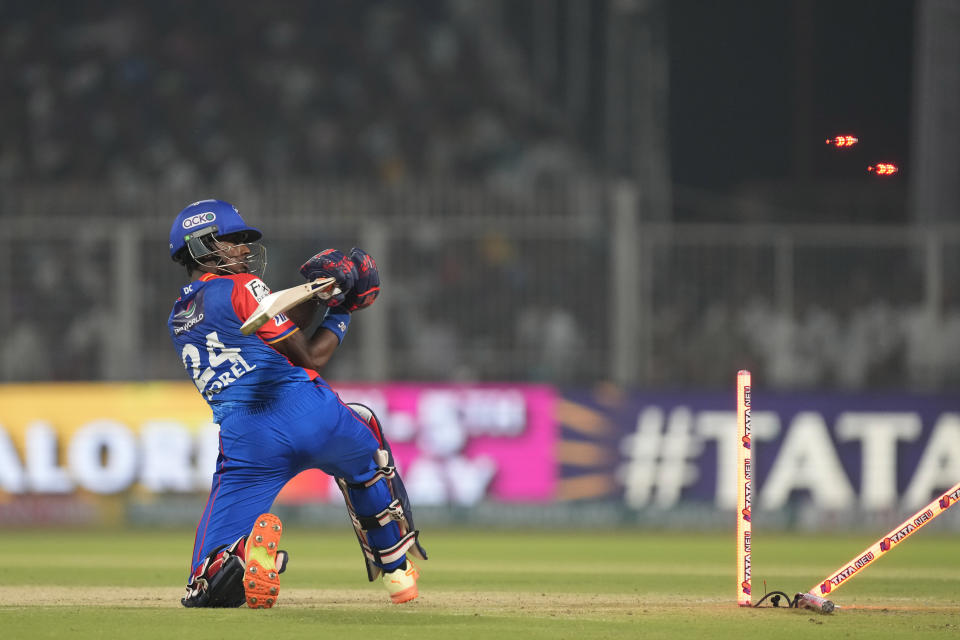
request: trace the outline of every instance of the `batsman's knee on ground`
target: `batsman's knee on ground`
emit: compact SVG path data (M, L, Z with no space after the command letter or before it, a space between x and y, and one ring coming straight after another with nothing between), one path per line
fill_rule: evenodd
M278 518L271 514L261 514L254 523L251 533L234 541L229 545L221 545L212 550L191 575L186 588L186 594L181 600L182 606L190 608L236 608L246 603L252 608L270 608L276 603L279 590L279 575L285 571L288 559L287 551L277 549L283 526Z

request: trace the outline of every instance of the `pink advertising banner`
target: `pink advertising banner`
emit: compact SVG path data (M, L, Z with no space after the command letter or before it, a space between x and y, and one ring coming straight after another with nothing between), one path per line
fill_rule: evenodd
M558 474L556 456L558 434L554 414L556 395L552 387L541 385L434 385L402 384L368 385L337 385L337 392L345 402L358 402L369 406L380 418L411 498L415 504L452 505L471 505L487 499L503 502L547 502L555 499ZM280 495L280 502L299 503L339 499L339 493L329 478L318 472L305 472L293 480Z

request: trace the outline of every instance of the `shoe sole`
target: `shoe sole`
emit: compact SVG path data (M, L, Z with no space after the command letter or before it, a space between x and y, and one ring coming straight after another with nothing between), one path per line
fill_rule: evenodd
M244 587L248 608L271 608L276 603L279 592L279 575L276 568L276 556L282 532L282 524L278 516L268 513L259 515L247 540L245 554Z
M394 604L401 604L416 599L418 596L418 587L415 585L397 593L390 594L391 600Z
M417 598L418 594L417 580L419 579L419 571L408 557L407 562L413 566L412 576L414 581L411 586L398 592L389 594L392 602L395 604L399 604L407 602Z

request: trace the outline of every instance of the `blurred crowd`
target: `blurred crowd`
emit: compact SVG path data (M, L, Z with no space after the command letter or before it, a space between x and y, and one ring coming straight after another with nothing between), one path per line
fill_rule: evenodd
M651 351L639 364L644 386L655 388L728 388L732 371L749 367L766 388L852 391L886 389L941 391L960 385L960 303L946 294L939 310L928 307L917 290L915 272L901 279L857 277L857 271L828 272L823 279L810 272L797 280L791 311L769 293L744 293L742 276L705 283L694 274L700 269L717 271L717 260L702 262L702 251L690 253L657 275L649 310ZM391 380L521 381L583 386L610 379L613 343L609 332L612 310L606 238L523 238L495 230L473 237L456 237L446 225L412 239L391 240L385 291L377 305L385 313ZM9 329L0 340L0 381L116 379L129 374L135 379L181 379L180 363L171 350L164 322L183 275L173 264L144 252L135 257L154 266L141 287L137 351L131 373L122 372L116 357L119 312L128 301L118 300L110 241L86 238L82 233L71 238L37 236L31 243L0 241L14 268L0 294L13 302L0 308ZM312 240L280 234L281 224L267 244L277 258L271 267L274 283L295 277L299 257L309 251ZM328 372L332 381L362 380L370 373L361 351L367 325L360 324ZM154 244L145 234L139 247ZM835 275L842 284L829 285Z
M229 194L260 183L358 183L379 210L432 219L417 233L390 236L389 327L395 379L526 380L576 384L606 379L610 374L610 246L605 192L578 197L554 187L554 200L488 197L519 193L522 187L569 185L573 177L590 179L594 159L536 89L528 51L508 33L494 3L481 0L278 0L268 3L240 0L32 3L0 2L0 188L58 185L93 184L91 199L66 203L84 212L116 190L193 194L211 184ZM831 287L802 288L808 273L797 268L796 308L784 309L771 293L756 299L711 283L707 259L693 255L691 273L656 269L649 328L652 350L639 368L649 385L727 387L731 370L747 364L773 387L862 389L875 387L942 388L960 381L960 316L957 303L932 312L912 291L889 291L879 269L866 277L879 288L857 299L827 295ZM0 342L0 381L111 379L117 356L111 354L116 310L114 244L109 236L78 237L78 229L54 229L50 237L0 237L0 251L11 268L0 271L0 317L10 327ZM812 209L833 220L859 210L876 218L884 203L903 199L890 189L827 199L841 212L779 186L770 192L791 201L789 206L758 190L719 208L716 196L676 191L676 219L741 221L810 219ZM148 378L181 376L162 324L182 274L170 267L156 233L139 229L142 281L137 374ZM543 232L513 237L509 226L464 234L455 219L495 220L533 216ZM53 202L36 197L11 211L42 229ZM264 196L255 220L290 204L294 188ZM270 255L296 260L319 247L272 243ZM833 256L824 282L849 280L855 268ZM363 376L363 366L349 344L340 371L346 378ZM593 223L588 231L550 228L565 225L572 212ZM334 198L298 207L310 211L345 208ZM112 201L97 212L118 212L131 210ZM956 261L941 274L948 288ZM283 222L277 219L264 226L272 235ZM399 185L414 186L406 203Z
M731 370L749 368L766 389L855 391L904 389L918 391L934 391L955 388L960 382L960 310L953 308L938 316L918 304L900 304L883 298L845 312L817 304L798 314L788 315L769 301L756 298L741 306L727 302L712 304L702 311L679 318L668 310L661 310L653 328L658 340L654 361L655 385L718 388L729 381ZM685 339L676 339L679 331Z
M652 323L654 352L650 369L656 384L673 385L689 380L711 388L729 384L730 371L748 367L768 388L851 391L905 389L925 392L948 389L960 384L960 296L948 282L960 266L960 260L948 259L939 266L945 284L939 296L927 293L924 266L915 262L909 241L897 248L852 246L850 235L835 235L830 242L793 251L794 271L788 292L770 273L770 265L745 259L735 264L715 256L692 270L690 253L665 273L697 275L658 279L653 297ZM943 252L955 253L956 241L944 241ZM763 254L763 248L753 252L740 249L746 258ZM714 278L710 271L725 274Z
M509 186L554 179L584 166L585 161L559 122L546 116L532 88L524 57L484 3L459 0L375 1L328 0L323 2L230 0L147 2L94 0L72 3L0 2L0 140L0 182L104 181L129 187L140 182L178 187L212 183L234 186L263 178L371 178L390 185L407 180L471 179Z

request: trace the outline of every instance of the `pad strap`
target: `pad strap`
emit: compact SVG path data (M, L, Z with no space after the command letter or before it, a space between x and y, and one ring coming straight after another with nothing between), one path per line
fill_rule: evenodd
M377 550L372 548L367 543L362 543L364 553L368 559L382 565L398 561L408 550L416 544L418 540L419 531L415 530L409 532L405 535L394 545L386 549Z
M381 480L385 479L389 480L394 478L396 474L395 466L381 466L368 481L361 483L347 483L348 486L355 489L369 488Z
M377 514L373 516L356 516L357 522L362 529L366 531L376 528L382 528L392 521L400 521L404 520L404 514L402 506L399 500L395 498L387 507Z

